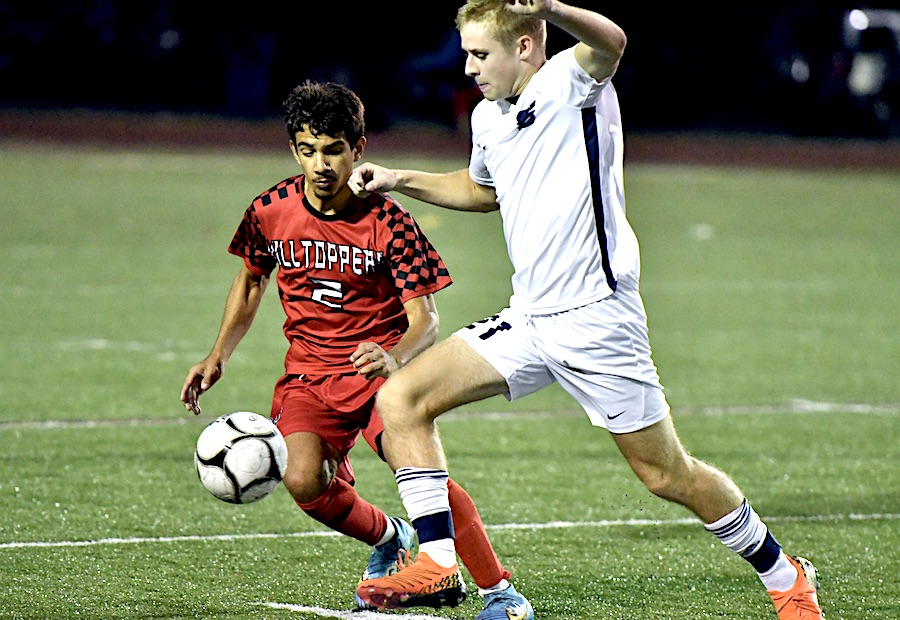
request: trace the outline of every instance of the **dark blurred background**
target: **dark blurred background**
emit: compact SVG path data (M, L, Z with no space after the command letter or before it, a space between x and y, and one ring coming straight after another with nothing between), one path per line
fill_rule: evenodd
M278 3L261 0L227 9L226 3L105 0L38 2L0 0L0 109L78 109L205 114L250 119L281 117L280 103L294 85L307 78L336 80L355 88L366 103L369 129L384 130L410 123L428 123L464 131L468 111L478 98L463 70L463 59L453 22L456 3L417 5L420 9L402 10L391 3ZM641 3L601 8L630 36L626 55L615 79L627 127L638 131L702 130L881 139L900 138L900 5L817 2L756 3L734 7ZM572 44L567 34L552 28L549 45L551 53ZM572 1L575 6L592 7L595 3Z

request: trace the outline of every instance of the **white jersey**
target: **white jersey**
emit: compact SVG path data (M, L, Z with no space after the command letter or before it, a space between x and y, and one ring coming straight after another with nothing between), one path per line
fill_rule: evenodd
M577 64L572 47L553 56L533 76L516 102L481 100L472 113L473 148L468 171L474 182L495 188L509 254L514 270L510 307L528 314L549 314L575 308L609 296L619 286L637 289L640 269L638 241L625 215L623 168L623 139L617 95L609 79L598 83Z

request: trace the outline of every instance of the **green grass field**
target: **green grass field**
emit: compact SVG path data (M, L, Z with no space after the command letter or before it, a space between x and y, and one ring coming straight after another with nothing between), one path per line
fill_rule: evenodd
M204 425L219 414L243 408L267 413L273 383L283 370L282 311L272 291L218 386L205 396L200 419L185 412L177 398L187 369L207 353L217 330L226 293L240 262L225 250L250 198L296 170L290 155L76 149L58 145L3 144L0 158L0 467L0 619L289 619L410 617L472 619L481 606L476 593L457 609L350 615L352 592L370 549L327 531L297 510L282 487L260 503L239 507L218 502L201 488L192 466L192 446ZM900 615L900 461L897 448L900 393L900 173L631 166L625 166L629 216L642 244L644 293L655 356L683 441L694 454L731 473L788 551L812 558L822 573L821 601L830 620L897 619ZM682 509L653 498L632 476L605 431L592 428L561 389L549 389L511 405L498 397L443 416L441 429L453 476L475 497L499 554L542 620L775 618L771 603L748 565L725 549ZM508 302L510 269L497 217L440 211L401 197L443 255L457 282L438 296L443 335L501 308ZM360 493L393 515L403 512L389 469L361 446L353 451ZM466 162L384 159L380 162L445 170Z

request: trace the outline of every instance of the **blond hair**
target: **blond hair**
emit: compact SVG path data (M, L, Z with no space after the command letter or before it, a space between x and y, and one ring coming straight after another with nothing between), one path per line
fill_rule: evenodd
M459 31L466 25L474 22L483 23L486 27L487 31L504 46L514 46L519 37L527 35L533 39L538 48L545 49L546 45L546 22L542 19L518 14L507 9L507 0L467 0L466 4L459 8L455 20L456 26Z

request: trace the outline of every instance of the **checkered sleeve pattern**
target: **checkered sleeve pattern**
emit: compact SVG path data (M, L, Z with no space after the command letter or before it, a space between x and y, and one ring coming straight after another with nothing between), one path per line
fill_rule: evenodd
M246 210L242 220L228 248L230 253L243 258L249 270L258 275L268 275L274 270L277 264L269 249L268 241L263 232L258 210L272 204L274 197L285 197L289 180L279 184L257 197Z
M387 225L391 234L389 263L394 281L403 301L438 291L452 283L448 270L441 257L411 215L395 201L388 199L378 217Z

